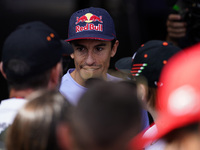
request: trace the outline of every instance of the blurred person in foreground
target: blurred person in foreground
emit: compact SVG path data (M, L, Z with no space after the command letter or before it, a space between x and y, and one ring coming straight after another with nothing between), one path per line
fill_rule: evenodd
M200 126L200 87L199 80L200 72L199 68L200 60L199 58L200 54L200 44L197 44L188 48L171 58L167 65L164 68L161 74L160 81L162 85L158 90L156 105L158 110L158 116L156 122L157 129L155 132L147 134L144 137L142 132L134 139L131 145L136 148L140 149L149 145L155 142L160 139L165 140L165 145L164 150L196 150L200 149L200 130L199 132Z
M20 109L15 118L12 125L8 129L6 139L6 150L63 150L63 147L60 147L62 142L59 137L61 136L60 127L68 125L70 109L71 109L70 104L58 91L45 91L41 90L32 94L27 98L28 102ZM70 148L65 148L66 150ZM69 141L65 141L66 143Z
M0 133L9 126L12 122L18 110L27 102L26 99L27 96L35 91L43 89L55 90L59 89L62 73L62 63L61 58L63 53L67 53L66 43L60 39L56 32L44 23L37 21L32 21L19 26L7 37L3 46L2 55L2 61L0 64L0 68L1 72L6 79L8 83L9 89L9 98L2 101L0 105Z
M142 101L143 106L150 114L152 118L152 122L155 122L157 118L157 110L156 106L157 94L157 89L163 84L159 82L159 80L160 74L163 68L168 62L168 61L173 55L182 50L178 47L173 45L172 43L158 40L150 40L142 45L134 54L132 58L131 57L123 58L117 61L115 65L118 70L121 71L126 71L123 69L127 69L131 74L133 79L137 82L138 95ZM158 141L158 142L151 145L152 150L153 149L160 149L163 145L162 141ZM146 129L145 130L144 136L148 133L154 132L155 129L156 131L156 124L155 124L150 127Z
M89 78L90 82L86 83L88 90L83 94L78 103L72 110L70 122L69 127L70 135L72 140L73 149L84 150L123 150L127 149L127 145L130 139L136 135L141 129L141 116L142 111L140 102L137 97L136 90L136 85L134 82L122 81L118 83L112 82L104 81L100 79L91 81Z

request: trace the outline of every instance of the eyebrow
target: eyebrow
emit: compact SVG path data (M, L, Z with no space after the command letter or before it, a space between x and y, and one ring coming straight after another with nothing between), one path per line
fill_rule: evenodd
M101 44L97 44L96 46L106 46L106 43L99 43Z
M74 43L74 46L78 46L85 47L84 45L76 43Z
M78 46L82 47L86 47L86 46L78 43L74 43L74 46L78 47ZM102 43L95 45L95 47L102 46L106 46L106 43Z

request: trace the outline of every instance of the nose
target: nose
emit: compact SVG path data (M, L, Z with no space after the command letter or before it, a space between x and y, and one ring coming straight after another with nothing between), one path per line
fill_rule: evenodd
M95 58L93 53L92 52L88 52L88 54L86 60L86 64L89 65L93 65L95 62Z

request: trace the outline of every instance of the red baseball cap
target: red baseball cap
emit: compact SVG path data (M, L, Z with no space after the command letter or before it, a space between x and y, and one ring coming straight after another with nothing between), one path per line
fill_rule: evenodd
M199 81L200 75L200 44L197 44L188 48L183 51L176 54L169 60L167 65L163 69L161 75L160 82L164 85L158 88L157 99L157 103L158 117L155 122L157 129L149 134L144 135L145 131L142 132L135 137L131 142L130 146L139 149L143 148L147 146L154 141L164 136L173 130L190 124L196 122L200 121L200 79Z

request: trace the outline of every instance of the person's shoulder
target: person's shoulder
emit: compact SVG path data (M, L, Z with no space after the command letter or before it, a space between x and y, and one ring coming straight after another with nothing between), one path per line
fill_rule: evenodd
M107 73L107 80L110 81L122 81L123 79L112 75Z
M69 69L65 75L63 76L59 90L61 94L67 98L70 102L70 103L75 104L76 104L81 94L85 92L87 89L88 88L84 87L76 82L71 76L70 73L74 71L74 69Z
M11 124L12 124L13 120L16 115L18 111L27 101L27 100L20 98L12 98L4 100L3 100L0 105L0 133Z
M3 100L2 99L0 106L0 110L3 109L7 109L8 108L14 110L16 110L17 108L17 110L27 102L26 99L22 98L11 98Z
M66 91L64 90L71 91L72 90L73 91L75 89L84 88L76 82L72 77L70 74L71 73L74 71L74 68L70 69L69 69L66 74L62 77L60 88L60 91Z
M61 81L61 85L66 84L68 84L70 82L74 82L74 81L70 74L74 71L75 68L72 68L68 70L66 74L63 75Z

